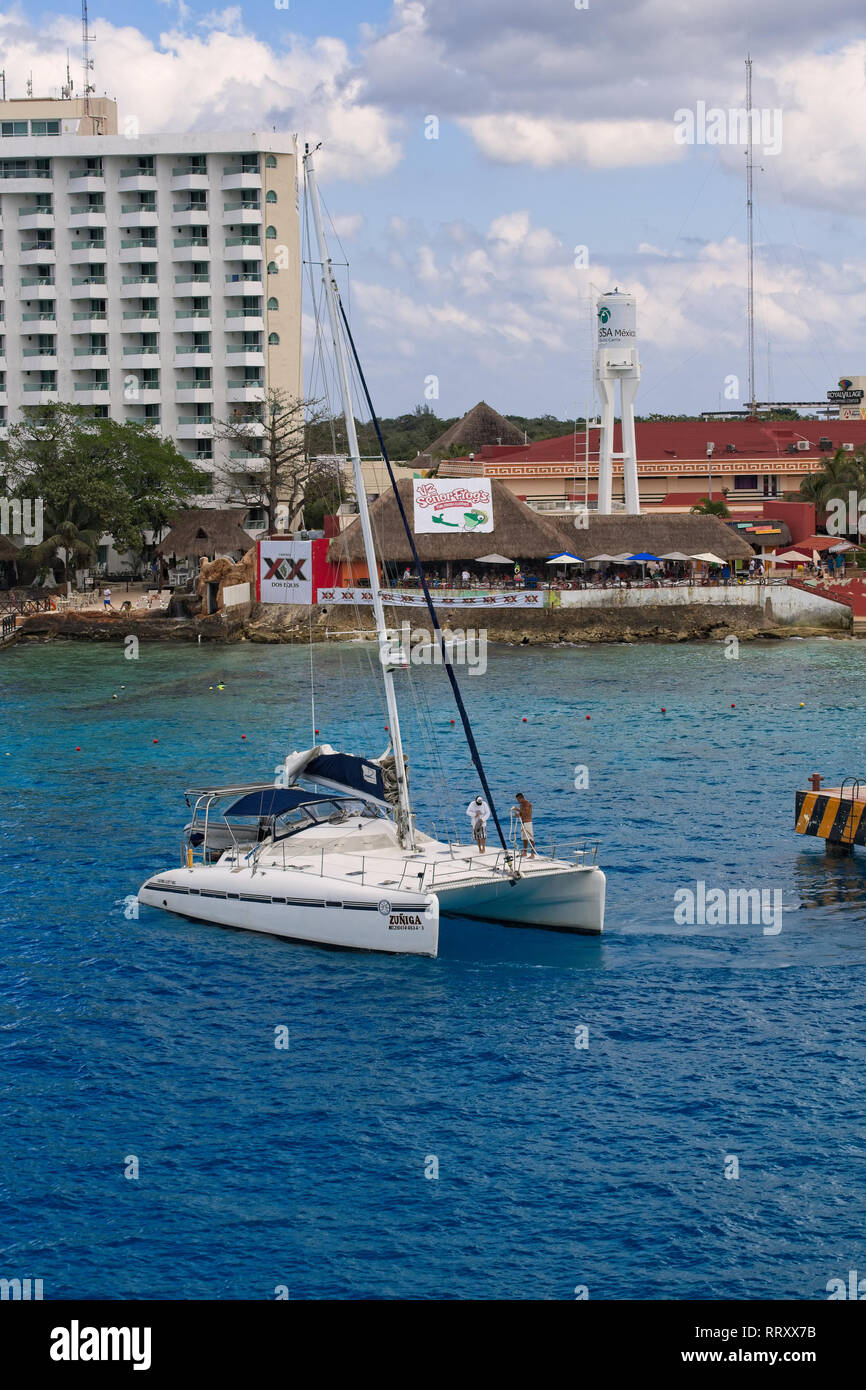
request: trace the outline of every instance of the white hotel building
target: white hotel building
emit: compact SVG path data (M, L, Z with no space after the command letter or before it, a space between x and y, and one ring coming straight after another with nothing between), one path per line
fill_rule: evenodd
M81 99L0 101L0 440L30 406L59 400L87 407L94 416L150 423L211 474L211 493L199 500L215 505L244 502L264 466L235 445L214 437L221 422L242 423L252 436L264 436L263 406L269 386L302 397L301 300L297 151L292 138L258 134L128 135L118 133L116 103L91 97L88 115Z

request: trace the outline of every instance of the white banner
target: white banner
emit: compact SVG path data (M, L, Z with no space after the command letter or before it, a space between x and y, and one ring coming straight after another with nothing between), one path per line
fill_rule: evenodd
M311 604L313 600L312 541L287 538L283 540L262 540L258 546L257 600L262 603Z
M503 608L510 607L542 609L545 605L545 591L537 591L513 594L463 595L448 597L434 593L430 594L435 608ZM371 590L338 588L332 589L319 588L317 601L321 604L352 604L363 605L373 603ZM423 594L382 590L381 597L384 604L427 609Z
M494 530L491 480L481 477L465 483L452 479L414 479L414 530L416 534L442 534L468 532L489 533Z

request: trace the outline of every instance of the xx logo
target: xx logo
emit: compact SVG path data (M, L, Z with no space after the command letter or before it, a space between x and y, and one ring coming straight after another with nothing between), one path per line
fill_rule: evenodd
M277 560L273 561L265 576L265 580L269 580L275 577L285 581L296 579L300 581L305 581L305 576L303 572L304 559L294 560L280 556Z

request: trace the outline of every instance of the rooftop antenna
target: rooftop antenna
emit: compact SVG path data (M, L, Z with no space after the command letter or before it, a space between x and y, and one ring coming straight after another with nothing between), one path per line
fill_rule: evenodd
M6 102L6 76L5 69L0 70L0 84L2 84L2 100Z
M71 74L69 56L69 51L67 48L66 75L66 83L62 90L62 97L65 99L71 99L73 91L73 80Z
M27 98L32 98L33 92L33 87L32 70L25 84L25 89Z
M100 118L93 114L90 101L90 95L96 90L90 77L94 67L94 61L91 55L90 46L96 37L89 30L89 24L87 0L82 0L81 10L82 22L82 55L84 83L83 87L84 109L84 119L90 122L91 132L99 133Z
M755 395L754 293L754 242L753 219L753 167L752 108L752 59L747 55L746 64L746 90L747 134L746 165L747 200L748 280L747 309L748 344L748 407L750 416L754 417L757 413Z

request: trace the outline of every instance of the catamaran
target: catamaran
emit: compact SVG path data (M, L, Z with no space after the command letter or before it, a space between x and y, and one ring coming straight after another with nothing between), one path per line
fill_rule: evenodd
M389 745L379 757L367 757L321 744L289 754L275 782L199 787L185 793L192 815L184 830L179 864L149 877L138 893L140 903L188 918L327 946L405 954L438 955L440 915L567 932L599 934L604 925L605 875L596 862L597 848L584 841L567 853L525 854L519 825L512 816L512 842L506 840L453 669L450 650L441 629L394 478L336 282L324 232L312 154L308 147L304 159L307 189L315 229L366 558L388 716ZM406 671L409 656L386 624L355 424L347 353L352 355L397 500L429 614L483 793L489 804L500 847L486 850L429 835L418 828L410 799L408 771L402 743L395 677Z

